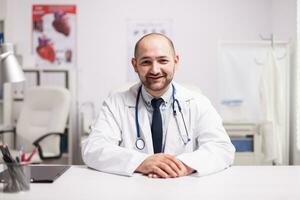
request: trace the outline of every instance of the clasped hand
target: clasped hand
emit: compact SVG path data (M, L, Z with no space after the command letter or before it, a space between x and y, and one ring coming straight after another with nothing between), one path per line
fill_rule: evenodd
M174 156L166 154L160 153L159 154L155 154L150 156L144 160L136 170L136 172L139 172L151 178L172 178L189 175L195 171L191 168L187 166L182 162L179 160Z

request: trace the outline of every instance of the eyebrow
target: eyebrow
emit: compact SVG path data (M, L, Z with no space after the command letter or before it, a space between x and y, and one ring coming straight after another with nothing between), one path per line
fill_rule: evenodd
M157 56L159 57L155 57L155 59L165 59L170 57L167 56ZM151 59L151 57L146 56L139 59L140 60Z

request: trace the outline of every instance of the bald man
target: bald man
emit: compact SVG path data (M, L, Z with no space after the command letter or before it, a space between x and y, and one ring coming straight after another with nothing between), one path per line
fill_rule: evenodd
M151 178L173 178L193 174L201 176L217 172L227 168L233 163L235 150L222 125L222 120L207 98L201 94L189 90L174 82L173 78L179 63L179 57L176 52L172 41L164 35L156 33L152 33L142 37L136 44L132 61L132 65L141 82L134 85L126 91L113 94L105 100L88 138L83 142L82 149L83 160L89 166L100 171L130 176L135 172L143 174Z

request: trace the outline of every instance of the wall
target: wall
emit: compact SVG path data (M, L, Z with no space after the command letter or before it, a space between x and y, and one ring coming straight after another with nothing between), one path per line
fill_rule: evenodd
M6 7L5 2L4 0L0 0L0 20L4 19L5 13L5 5Z
M31 4L78 4L78 39L77 44L78 66L78 104L88 101L95 102L97 109L110 90L126 81L127 67L127 36L126 28L128 19L139 19L143 20L160 19L170 19L173 23L173 39L181 60L180 67L175 79L180 82L189 82L198 85L214 104L217 96L216 87L217 48L219 40L260 40L259 33L267 36L273 32L278 39L285 40L290 39L294 42L296 31L296 0L250 0L246 1L234 0L188 0L184 1L166 0L154 0L150 1L140 0L92 0L88 1L80 0L76 1L64 0L25 0L21 1L15 0L7 0L6 39L17 44L18 52L23 54L25 65L32 65L29 58L28 62L25 58L30 56L31 52ZM14 17L10 17L13 13Z
M188 81L196 84L214 101L216 95L215 84L216 80L215 73L217 62L217 45L219 40L259 40L258 33L264 33L269 34L271 30L271 0L253 0L249 1L229 0L224 1L218 0L204 0L200 1L192 0L185 1L161 0L154 0L148 5L148 1L132 0L123 1L117 0L94 1L76 1L78 6L78 52L79 84L79 98L81 102L90 101L96 102L98 107L111 88L126 81L127 65L127 51L126 23L128 19L171 19L173 23L173 39L181 59L181 66L176 78L179 81ZM18 51L25 57L31 53L31 20L31 3L72 3L72 1L48 1L42 0L26 1L9 0L8 9L16 16L7 20L8 28L7 39L18 44Z
M87 20L92 20L85 28L77 31L80 39L79 46L86 46L86 48L79 48L82 52L78 61L82 74L80 81L80 99L92 99L99 102L106 96L111 86L119 85L126 80L127 65L126 26L126 19L171 19L173 22L173 39L176 47L181 59L181 65L176 77L177 81L190 82L197 84L213 101L216 96L215 84L216 80L215 73L217 62L217 45L219 40L226 39L233 40L254 39L258 39L258 32L269 32L271 26L270 21L270 17L265 13L270 13L269 1L247 1L247 3L236 0L218 1L178 1L175 3L171 0L166 1L154 0L149 6L147 3L147 9L144 8L145 2L136 0L126 1L111 0L93 4L79 4L82 17L82 24ZM102 92L95 91L99 96L94 95L91 91L91 85L97 85ZM83 40L87 37L94 39L95 43L89 44ZM84 51L87 47L95 51ZM89 67L83 67L90 63L94 65ZM115 71L120 72L115 75ZM94 74L94 76L89 76L89 74ZM79 63L87 63L82 65Z

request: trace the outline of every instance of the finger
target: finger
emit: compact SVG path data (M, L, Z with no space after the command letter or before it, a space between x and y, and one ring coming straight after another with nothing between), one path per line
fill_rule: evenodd
M172 156L170 155L160 153L158 154L154 154L153 159L154 160L159 163L160 162L162 162L166 164L170 167L171 167L173 171L175 171L177 177L181 172L180 173L180 169L177 165L176 161L172 160Z
M160 178L157 174L151 173L147 175L149 176L147 177L152 178Z
M174 164L169 164L177 173L179 176L183 174L183 171L187 170L186 169L186 168L182 162L175 157L173 156L168 155L166 158L169 159L170 162Z
M153 175L153 173L149 173L148 176L149 178L153 178L154 173Z
M160 177L163 178L168 178L169 177L168 173L165 172L165 171L158 167L154 167L153 170L153 174L155 174Z
M181 172L180 168L178 168L177 164L171 160L167 158L164 159L160 161L162 162L170 167L176 174L178 176Z
M181 161L179 160L174 156L167 154L165 154L166 159L167 158L171 161L176 164L177 168L179 168L179 170L181 170L185 169L185 167Z
M180 167L179 166L180 169L179 176L183 176L186 175L187 171L187 169L183 162L181 162L181 161L177 159L178 163L178 164Z
M157 174L153 174L153 178L160 178Z
M168 174L170 177L176 177L178 176L176 172L177 171L175 171L167 164L163 162L160 162L158 165L158 167Z
M186 174L184 175L189 175L195 172L196 171L192 168L184 164L184 165L186 168Z
M167 155L166 157L172 162L175 164L176 164L176 166L178 170L177 170L173 167L176 171L178 175L179 176L183 176L187 174L187 166L186 168L185 164L175 157L171 155ZM175 165L170 165L173 166Z

